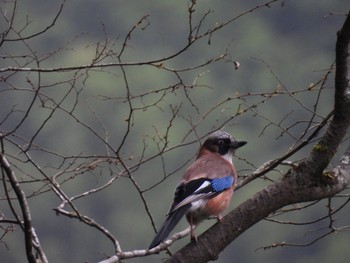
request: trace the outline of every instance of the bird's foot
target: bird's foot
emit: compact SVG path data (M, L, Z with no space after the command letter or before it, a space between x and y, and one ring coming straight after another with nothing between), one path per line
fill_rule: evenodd
M191 231L191 241L197 243L197 237L194 232L192 233Z
M220 214L219 213L216 217L218 222L222 222L223 216Z

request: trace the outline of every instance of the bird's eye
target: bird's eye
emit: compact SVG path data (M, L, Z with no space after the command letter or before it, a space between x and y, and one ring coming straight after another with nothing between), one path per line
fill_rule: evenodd
M219 144L221 145L225 143L224 142L223 140L219 140L218 143Z

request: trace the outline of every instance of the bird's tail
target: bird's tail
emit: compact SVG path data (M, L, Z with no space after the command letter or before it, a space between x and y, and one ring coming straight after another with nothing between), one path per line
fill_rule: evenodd
M167 238L169 234L174 228L180 220L185 214L188 209L191 205L192 204L188 204L174 211L170 214L168 216L166 220L161 227L152 241L149 247L150 250L160 244L163 240Z

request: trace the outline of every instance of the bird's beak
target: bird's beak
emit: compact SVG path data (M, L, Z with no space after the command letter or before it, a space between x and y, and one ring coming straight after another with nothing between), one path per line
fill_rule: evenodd
M230 145L232 149L237 149L245 145L246 144L248 143L245 141L234 141L230 143L232 144Z

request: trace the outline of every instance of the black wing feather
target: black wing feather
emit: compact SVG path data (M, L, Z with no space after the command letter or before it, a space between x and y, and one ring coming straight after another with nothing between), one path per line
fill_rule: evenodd
M183 206L180 208L169 214L166 220L161 227L152 241L149 247L150 250L151 248L155 247L161 243L164 239L168 237L169 234L185 214L188 209L191 205L192 204L188 204L188 205Z
M170 214L172 212L174 207L175 207L185 199L194 193L204 182L208 180L207 178L198 178L200 179L193 180L186 183L181 183L176 189L174 196L174 200L172 205L169 211Z

